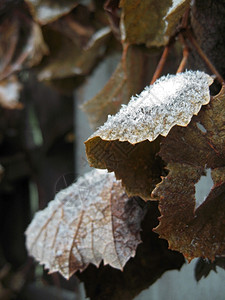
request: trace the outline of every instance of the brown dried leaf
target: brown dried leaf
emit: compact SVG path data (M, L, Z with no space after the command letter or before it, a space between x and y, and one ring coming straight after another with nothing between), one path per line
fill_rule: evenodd
M21 9L20 11L11 11L8 17L4 19L0 25L0 32L5 33L0 35L0 80L5 78L14 72L20 70L24 67L31 67L38 64L42 60L43 56L48 54L48 48L44 41L41 30L40 26L33 21L27 14L26 11Z
M123 184L126 188L128 195L138 195L144 199L150 199L151 192L155 186L160 180L160 175L162 175L162 164L160 160L156 155L159 149L160 138L156 139L159 135L166 136L172 127L176 125L185 126L189 123L193 115L198 113L202 105L210 101L208 84L212 83L212 78L208 75L202 72L195 72L189 71L185 73L163 77L153 85L147 88L137 97L133 97L127 106L125 104L115 116L109 116L107 122L102 126L85 142L87 158L91 166L98 168L106 168L110 171L114 171L116 175L117 179L122 179Z
M105 86L96 96L85 103L82 108L87 115L90 123L93 128L96 128L103 124L107 119L107 115L114 115L120 108L122 103L127 104L131 96L136 93L140 92L143 87L143 76L142 76L146 61L141 48L132 46L125 50L121 60L112 76Z
M122 179L122 184L126 187L126 192L129 196L133 195L137 195L146 200L150 199L151 192L155 187L156 184L160 182L160 176L162 173L163 166L161 160L155 155L159 150L159 139L151 143L147 141L133 145L127 142L121 142L117 140L113 141L107 141L103 140L99 137L94 137L89 139L85 142L86 152L90 166L94 166L97 168L106 169L110 172L114 171L117 179Z
M70 0L63 0L59 1L49 0L25 0L30 8L31 12L33 16L36 21L42 24L46 24L53 21L70 12L73 8L77 6L80 1Z
M19 109L23 107L22 103L18 102L20 97L20 92L22 88L22 86L19 82L17 78L13 75L8 78L4 80L0 81L0 105L5 108L10 109Z
M116 181L114 175L100 170L95 170L88 173L83 177L79 178L77 182L71 186L57 194L54 201L50 202L47 208L37 213L26 232L27 239L26 242L28 252L43 264L52 272L59 271L64 277L69 278L72 274L78 270L84 270L90 262L97 266L104 260L104 264L108 264L118 269L122 270L129 258L135 255L137 245L141 242L139 234L141 220L143 215L142 210L134 200L128 198L123 189L120 182Z
M59 32L63 35L67 36L70 39L78 46L81 48L85 49L86 46L88 42L89 41L96 30L94 25L93 16L92 18L91 12L87 7L80 5L78 5L75 10L72 11L72 12L65 16L49 24L50 28ZM95 22L97 18L94 18Z
M136 44L145 43L147 47L154 46L160 46L165 45L168 41L169 36L172 34L178 22L185 10L189 5L190 1L181 0L174 3L170 0L154 1L156 0L143 0L141 1L137 0L133 1L127 0L120 0L120 6L122 7L121 24L120 23L121 30L122 40L127 43Z
M165 35L169 37L173 34L178 23L180 19L183 15L190 5L190 0L180 0L177 4L173 5L169 11L168 11L166 16L165 17L165 21L167 22L167 26L166 30Z
M93 67L99 57L104 54L106 47L106 43L110 36L111 32L109 27L104 27L96 32L91 38L84 49L81 48L74 44L72 40L46 27L45 36L50 48L51 55L47 58L39 68L39 72L38 77L39 80L46 80L63 78L72 76L77 75L84 75L88 74Z
M160 155L164 161L168 162L169 173L156 188L152 195L160 199L159 205L161 213L160 224L155 230L161 235L159 236L168 240L170 248L179 251L184 254L186 258L190 260L195 257L205 257L214 260L215 256L225 256L225 227L224 223L225 211L225 127L224 119L225 113L224 107L225 93L225 87L223 87L220 93L212 99L209 105L200 111L198 116L193 118L187 128L175 127L163 141L161 146ZM213 183L206 196L206 200L197 198L197 184L206 173L210 176Z

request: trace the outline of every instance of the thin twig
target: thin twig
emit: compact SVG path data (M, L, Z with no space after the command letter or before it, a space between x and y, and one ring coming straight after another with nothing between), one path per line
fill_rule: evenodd
M184 13L183 18L182 16L182 20L180 26L181 29L186 29L188 25L188 20L190 11L190 7L188 7Z
M179 37L180 41L183 46L183 57L181 62L178 68L176 73L184 72L183 71L186 65L188 59L189 53L189 49L185 40L182 34L180 32Z
M150 83L150 85L154 83L160 76L162 72L164 66L166 62L167 57L168 57L170 46L170 44L168 44L164 49L163 53L158 64L155 72Z
M204 52L200 47L197 41L194 37L190 30L186 30L184 33L192 45L193 45L200 56L204 61L209 68L216 76L219 82L222 84L225 82L223 78L211 62L208 58Z

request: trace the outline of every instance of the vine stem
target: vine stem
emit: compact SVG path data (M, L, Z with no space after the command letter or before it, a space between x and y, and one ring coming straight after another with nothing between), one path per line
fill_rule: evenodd
M193 45L197 52L209 68L216 76L218 80L222 85L223 83L224 85L225 81L223 78L211 62L199 45L197 41L193 35L190 30L186 30L184 33L184 34L190 42Z
M161 74L167 59L169 52L169 50L171 46L169 43L166 47L165 47L159 62L158 64L155 72L150 83L150 85L154 83L160 76Z
M184 69L186 65L188 59L189 53L189 49L184 38L182 34L180 32L179 37L180 41L183 45L183 56L182 61L181 61L176 73L180 73L183 72Z

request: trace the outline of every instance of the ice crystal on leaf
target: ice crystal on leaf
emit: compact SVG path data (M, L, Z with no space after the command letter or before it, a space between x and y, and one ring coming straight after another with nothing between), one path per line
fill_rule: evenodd
M151 86L146 87L139 96L132 97L128 105L123 105L120 111L114 116L109 116L107 122L92 136L98 136L105 140L112 140L127 141L132 144L147 140L152 141L156 139L159 135L166 136L172 127L176 125L187 126L193 115L197 115L202 105L208 104L210 100L209 89L209 85L214 81L211 77L203 72L197 71L188 71L175 75L170 75L164 76L159 79Z

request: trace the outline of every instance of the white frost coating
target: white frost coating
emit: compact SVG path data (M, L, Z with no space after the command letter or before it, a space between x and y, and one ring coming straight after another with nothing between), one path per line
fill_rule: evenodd
M195 210L203 203L209 194L214 184L214 183L211 176L211 169L209 168L210 169L205 169L206 175L202 175L198 182L195 185L195 197L196 201Z
M172 127L176 125L183 126L187 126L193 115L197 115L202 105L208 104L210 100L209 86L214 81L211 77L203 72L197 71L188 71L175 75L170 75L164 76L159 79L151 86L146 87L139 96L132 97L128 105L123 105L119 112L114 116L108 116L107 122L96 131L91 137L99 136L104 140L114 140L127 141L133 144L146 140L152 141L156 139L159 135L166 136Z
M128 198L124 192L120 182L116 180L113 173L109 173L105 170L94 170L79 178L77 182L57 194L54 200L50 202L47 208L37 213L26 231L26 245L30 255L34 256L37 260L52 272L59 271L64 277L69 278L72 274L78 270L84 270L90 262L98 266L103 258L105 264L109 264L115 268L122 269L129 258L135 255L136 248L140 241L139 233L141 218L141 209L134 202L131 210L126 211L125 206L128 202Z

